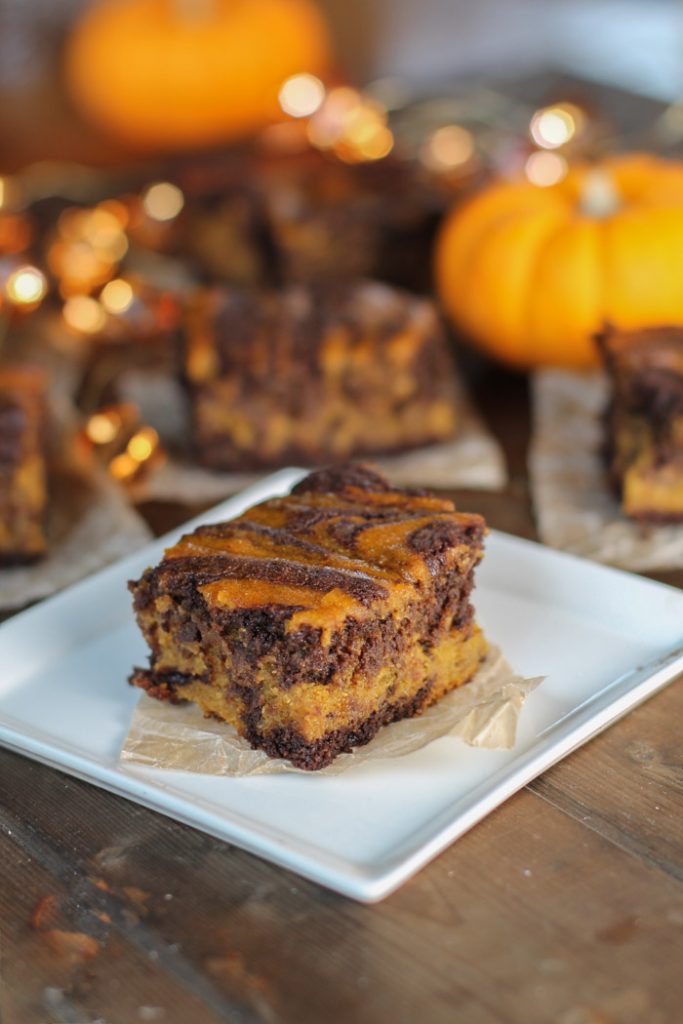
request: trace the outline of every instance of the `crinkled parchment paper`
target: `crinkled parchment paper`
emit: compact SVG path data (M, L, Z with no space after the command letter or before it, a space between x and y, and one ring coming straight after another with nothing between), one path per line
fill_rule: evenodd
M633 522L622 516L616 499L609 487L601 454L604 433L601 417L608 395L607 380L601 372L576 372L545 370L534 374L532 385L534 427L529 462L531 489L539 535L545 544L585 557L634 571L682 568L683 564L683 525L646 525Z
M460 429L457 437L452 441L415 450L404 454L368 460L385 472L394 483L403 486L497 490L507 483L507 472L503 453L497 441L487 430L462 385L458 382L458 403L460 411ZM191 464L186 458L172 455L166 463L146 480L134 494L138 500L162 500L194 503L217 501L254 483L261 475L215 472ZM187 442L186 431L187 414L179 385L168 375L153 372L130 371L120 377L117 391L123 400L134 402L140 408L143 421L155 427L166 445L177 450Z
M468 744L489 749L509 749L514 745L519 714L526 698L542 681L543 677L527 679L515 674L496 647L492 647L474 678L442 699L419 716L383 727L369 744L338 756L331 765L315 774L337 775L351 767L368 761L400 757L422 748L435 739L446 736L457 736ZM123 745L120 757L123 764L235 777L300 771L286 761L269 758L264 752L254 750L229 725L206 717L193 705L170 705L143 695L134 711L130 729Z
M17 608L55 592L140 547L151 539L151 533L145 522L133 509L117 484L100 471L91 471L72 463L59 462L52 471L47 529L49 546L47 555L31 565L0 569L0 608Z

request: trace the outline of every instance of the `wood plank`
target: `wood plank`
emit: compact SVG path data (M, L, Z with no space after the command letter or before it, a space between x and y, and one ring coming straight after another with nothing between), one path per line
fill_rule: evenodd
M186 989L187 972L264 1021L412 1024L416 1020L494 1024L510 1021L569 1024L670 1024L683 1001L683 977L671 952L680 941L683 922L683 886L656 864L646 863L534 793L524 791L462 839L400 891L377 907L361 907L197 832L9 753L0 755L9 814L20 813L24 828L9 838L42 867L27 867L9 905L21 904L21 919L46 891L45 871L70 893L74 914L88 912L92 893L74 879L99 879L109 887L107 911L115 911L119 978L146 953L135 929L142 927L152 950L169 950L156 981L141 976L135 998L154 999L173 1014L177 988ZM104 1015L113 997L103 975L110 969L108 958L94 958L89 968L91 990L105 1001L87 1008ZM43 979L22 979L23 998L36 1000ZM29 934L21 953L29 963L40 937ZM137 914L141 903L145 918L126 924L125 909Z
M635 857L654 865L683 884L683 750L679 730L671 725L683 721L683 677L597 739L580 749L531 784L532 791Z
M163 940L148 921L147 894L136 887L114 888L99 875L88 872L89 864L69 855L68 823L61 804L59 812L65 817L65 847L48 839L31 815L23 815L28 824L0 815L0 855L4 870L0 902L3 954L0 1017L5 1024L42 1024L46 1021L74 1024L102 1019L109 1021L163 1020L169 1024L206 1024L224 1018L239 1024L254 1024L263 1019L251 1006L218 990L210 977L194 969L177 944Z

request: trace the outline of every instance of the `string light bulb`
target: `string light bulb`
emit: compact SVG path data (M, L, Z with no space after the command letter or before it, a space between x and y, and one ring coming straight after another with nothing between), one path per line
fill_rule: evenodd
M569 143L583 126L585 116L582 110L574 104L568 103L563 103L543 108L535 112L531 120L529 130L533 141L542 148L549 150L559 148Z
M38 268L28 265L17 268L9 276L5 284L5 293L9 301L15 306L35 307L40 304L47 291L47 282L45 276Z
M306 73L300 73L292 76L285 81L280 89L278 99L283 112L292 117L299 118L310 117L320 108L325 99L326 91L322 81L314 75Z
M549 187L557 184L564 179L568 170L567 160L560 154L546 151L537 151L530 154L526 161L525 172L528 179L531 183L540 187Z
M324 102L308 123L307 134L310 143L318 149L331 150L342 160L348 163L357 163L382 159L390 153L394 145L394 136L388 126L387 111L383 105L349 87L339 87L329 91Z
M107 411L93 414L88 420L85 429L88 439L98 445L104 445L109 444L114 441L121 427L121 418L115 411Z
M173 220L181 211L184 205L184 197L180 188L169 182L158 182L149 186L144 193L142 200L143 209L151 219L163 222Z
M97 334L105 327L107 316L103 307L95 298L85 295L76 295L68 298L64 304L62 314L64 320L68 327L77 332L88 334Z
M133 303L135 297L132 285L123 278L115 278L108 282L103 289L100 295L100 301L105 310L109 313L115 315L121 315L127 312Z
M127 452L136 462L140 463L145 461L151 457L158 445L159 439L157 432L152 427L142 427L139 431L134 434L129 441L127 445Z
M474 142L471 132L459 125L453 124L442 126L431 135L421 150L422 162L431 170L438 172L447 172L468 163L474 155Z

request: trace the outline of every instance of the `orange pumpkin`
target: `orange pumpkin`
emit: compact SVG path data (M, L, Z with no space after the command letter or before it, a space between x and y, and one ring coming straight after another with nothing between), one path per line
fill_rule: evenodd
M465 335L495 358L518 368L541 366L589 367L598 363L592 336L608 321L624 329L666 324L683 325L683 163L668 162L645 155L611 157L599 164L577 166L559 183L545 188L523 181L494 183L448 216L437 240L435 263L437 288L446 311Z
M67 85L75 104L96 124L138 149L171 150L242 138L281 116L278 104L278 91L286 79L297 72L324 73L329 61L328 35L322 19L312 0L105 0L88 9L68 42L64 60Z

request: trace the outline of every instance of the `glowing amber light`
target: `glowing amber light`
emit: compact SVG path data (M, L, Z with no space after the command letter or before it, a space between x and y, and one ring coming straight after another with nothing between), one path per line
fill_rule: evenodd
M129 441L126 450L130 457L139 463L146 461L154 452L158 445L158 434L152 427L142 427Z
M119 258L124 255L127 248L127 242L118 219L112 212L99 206L83 217L81 229L83 238L96 249L102 249L114 257Z
M7 190L5 180L4 178L0 177L0 208L4 207L6 200L6 194Z
M393 147L394 139L392 132L386 127L381 125L368 132L361 138L355 141L356 157L361 159L370 161L382 159L390 153Z
M165 221L174 219L180 212L184 205L184 197L182 191L174 184L167 182L160 182L152 185L146 190L142 200L145 213L154 220Z
M332 149L339 158L349 163L377 160L387 156L394 146L394 137L387 125L387 111L379 102L364 97L354 89L342 87L330 91L324 103L308 124L307 133L310 143L321 150Z
M121 418L116 412L109 412L107 413L97 413L91 416L86 425L86 433L88 437L93 443L102 445L110 443L115 439L121 426Z
M105 200L99 204L98 209L109 213L116 221L121 229L125 229L129 221L129 211L123 202L115 199Z
M57 237L49 247L47 257L50 268L60 281L59 288L61 294L65 297L82 295L107 282L114 274L116 265L124 256L128 248L128 240L123 228L128 214L123 204L115 200L105 202L92 209L70 208L63 211L57 222Z
M342 138L349 123L352 118L362 105L362 98L357 91L349 87L340 87L330 91L323 105L313 118L307 127L307 133L310 143L320 149L328 149L332 147Z
M108 313L120 315L126 312L131 306L134 300L134 294L133 289L129 282L120 278L116 278L111 281L105 286L100 295L100 302Z
M573 104L563 104L540 109L533 115L530 125L530 133L535 143L545 149L554 149L567 144L575 135L581 126L584 119L583 112Z
M292 76L285 81L280 89L278 99L283 112L295 118L308 117L315 113L323 103L325 96L325 88L321 80L312 74L303 73Z
M47 255L48 265L60 280L60 291L65 297L81 294L108 280L114 269L114 263L109 259L101 255L85 242L57 241L50 246Z
M97 300L89 296L78 295L68 298L64 305L62 313L64 320L69 327L76 331L93 334L102 330L106 323L106 312Z
M526 176L532 184L542 187L547 187L557 184L566 176L568 168L567 161L559 154L547 152L534 152L528 158L525 165Z
M6 295L10 302L17 305L37 305L45 295L47 285L45 277L39 269L31 266L17 268L8 278L5 287Z
M121 481L129 479L135 475L139 467L139 462L126 452L124 452L114 458L109 465L109 472L115 478Z
M428 140L422 151L422 159L424 164L434 171L447 171L467 163L472 157L474 153L474 143L471 133L466 129L458 125L447 125L438 129Z
M100 256L116 262L126 254L128 243L123 227L127 214L121 203L113 201L101 204L93 209L70 208L62 212L57 223L58 234L64 241L88 246Z

